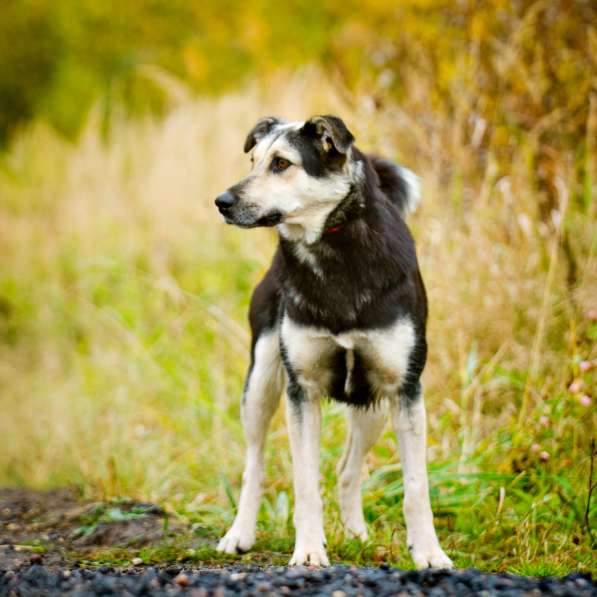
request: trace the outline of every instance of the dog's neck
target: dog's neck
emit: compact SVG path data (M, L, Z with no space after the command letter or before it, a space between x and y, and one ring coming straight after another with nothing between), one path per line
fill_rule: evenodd
M305 244L311 246L316 244L325 236L339 231L348 223L358 218L362 213L365 207L365 196L361 181L356 181L351 184L347 194L340 202L327 208L320 207L312 213L303 215L300 224L285 222L277 226L280 236L285 240L295 243Z
M332 234L338 232L349 222L359 217L362 213L365 207L365 200L363 190L361 184L357 183L352 183L348 193L334 209L328 215L323 228L322 235Z

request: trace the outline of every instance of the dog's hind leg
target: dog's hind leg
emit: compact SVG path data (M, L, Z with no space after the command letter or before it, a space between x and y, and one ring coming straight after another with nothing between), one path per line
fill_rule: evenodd
M366 455L375 443L382 431L387 417L387 405L384 401L379 404L366 409L349 407L349 435L345 450L337 466L339 498L342 520L348 532L364 541L368 536L362 508L361 489L362 471Z
M435 532L429 494L426 460L426 412L420 387L417 383L414 395L401 394L392 404L392 418L397 435L403 472L404 494L404 514L407 530L407 544L417 568L452 568L452 562L441 548Z
M233 525L218 544L218 551L232 554L250 549L255 541L257 516L260 504L264 474L264 449L267 431L272 417L278 407L283 381L283 372L279 347L278 331L269 331L262 334L254 345L253 364L246 381L241 410L246 440L246 460L238 509Z

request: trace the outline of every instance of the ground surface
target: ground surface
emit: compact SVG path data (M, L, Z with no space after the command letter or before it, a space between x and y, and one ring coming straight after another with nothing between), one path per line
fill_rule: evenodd
M173 520L158 506L125 500L106 503L83 501L74 490L58 490L50 492L6 489L0 491L0 595L39 595L65 593L80 595L135 594L155 595L188 592L197 596L239 594L346 595L453 595L457 596L476 595L551 595L572 596L597 595L597 584L586 574L572 574L562 578L534 578L503 574L487 574L474 569L455 571L401 571L382 564L379 568L338 565L324 570L275 566L276 554L265 556L261 566L232 564L214 553L215 539L201 529L190 530Z

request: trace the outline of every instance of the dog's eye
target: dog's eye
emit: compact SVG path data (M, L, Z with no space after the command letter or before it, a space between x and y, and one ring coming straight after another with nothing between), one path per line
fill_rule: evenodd
M288 168L292 164L287 160L280 157L275 157L271 163L271 169L274 173L278 173L282 172Z

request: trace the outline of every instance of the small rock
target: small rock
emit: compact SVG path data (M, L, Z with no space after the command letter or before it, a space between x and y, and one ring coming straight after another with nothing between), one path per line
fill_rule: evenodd
M32 565L35 564L40 565L43 563L43 559L42 555L38 553L33 553L30 558L30 562Z
M138 557L136 557L131 560L131 561L134 566L138 566L142 564L143 564L143 562L142 558Z
M179 566L173 565L171 565L167 567L165 571L172 576L176 576L177 575L181 572L182 568Z
M174 583L180 586L185 587L189 585L189 578L186 574L182 573L179 573L173 580Z
M346 593L344 591L340 590L336 590L332 592L332 597L346 597Z

